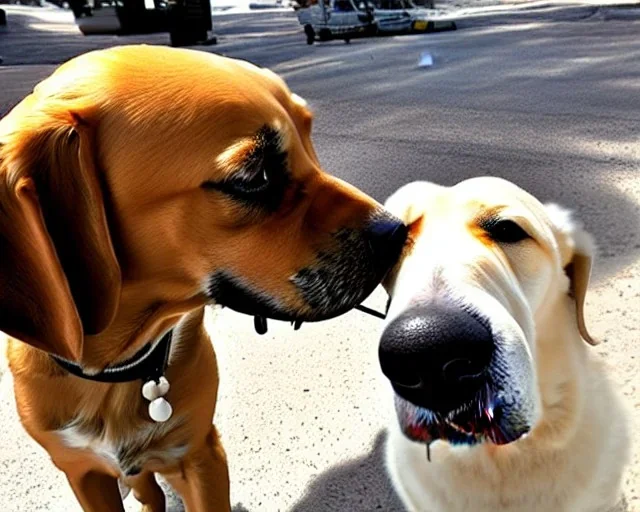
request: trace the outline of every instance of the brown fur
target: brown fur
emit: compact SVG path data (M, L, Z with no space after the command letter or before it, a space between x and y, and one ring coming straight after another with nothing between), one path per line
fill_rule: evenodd
M148 47L123 47L86 54L63 65L0 122L0 324L0 329L13 337L7 349L20 419L28 433L47 450L56 466L65 473L84 511L123 511L116 481L128 470L141 473L126 479L147 511L164 511L164 498L152 474L161 473L181 495L189 511L229 511L229 480L224 451L213 422L219 380L215 355L202 323L204 307L211 300L205 292L207 279L216 268L235 273L299 319L315 313L290 282L290 276L313 265L319 252L339 250L330 234L345 229L360 230L381 207L361 192L322 172L310 139L311 113L275 74L242 62L193 51ZM87 373L128 358L143 345L174 326L176 339L166 375L172 386L168 397L175 413L167 424L154 424L149 418L139 382L116 384L97 383L66 374L46 353L52 353L79 363ZM204 190L200 183L228 178L252 147L251 137L264 125L274 126L281 132L290 180L277 211L269 213L246 207L221 193ZM354 289L376 286L363 280L348 284Z

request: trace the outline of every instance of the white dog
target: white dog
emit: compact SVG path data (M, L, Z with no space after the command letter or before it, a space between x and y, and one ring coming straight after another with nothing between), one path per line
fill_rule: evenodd
M409 225L413 243L385 284L392 298L387 323L379 345L380 365L394 392L397 417L388 440L387 466L395 488L409 510L435 512L587 512L608 510L618 501L622 474L629 457L629 435L624 408L608 381L601 363L590 354L588 344L595 344L584 326L584 303L594 249L591 238L561 207L543 204L516 186L501 179L484 177L465 181L449 188L425 182L410 183L391 196L385 206Z

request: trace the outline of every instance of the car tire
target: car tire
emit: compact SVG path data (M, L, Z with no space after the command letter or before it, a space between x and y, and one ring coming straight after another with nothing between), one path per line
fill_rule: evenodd
M308 24L304 26L304 31L306 35L307 44L309 45L313 45L315 41L315 32L312 26Z
M170 43L172 47L176 47L195 46L208 40L206 31L192 31L184 29L180 29L178 30L174 30L170 32ZM211 44L217 44L217 40Z
M332 34L330 30L325 28L326 29L321 29L318 34L320 41L329 41L333 38Z

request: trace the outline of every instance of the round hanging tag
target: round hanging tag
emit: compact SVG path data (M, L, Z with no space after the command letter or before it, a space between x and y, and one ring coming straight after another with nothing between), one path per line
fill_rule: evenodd
M165 422L171 417L172 413L172 408L170 404L164 398L160 397L152 401L149 405L149 415L151 419L157 422Z
M147 401L152 401L159 397L164 395L160 393L159 386L154 380L150 380L143 385L142 390L142 395Z
M168 392L170 388L170 385L167 379L163 376L161 376L158 383L157 387L159 394L159 396L165 396Z

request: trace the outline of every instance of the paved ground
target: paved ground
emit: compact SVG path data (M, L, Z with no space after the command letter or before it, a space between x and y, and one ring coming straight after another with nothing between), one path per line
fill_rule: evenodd
M285 76L294 91L309 99L316 112L315 139L324 167L382 200L404 182L419 178L450 184L471 176L487 174L509 178L546 200L555 200L574 208L599 241L600 249L593 286L588 298L589 325L605 342L595 351L611 364L614 377L633 411L636 433L640 424L638 322L640 305L640 20L622 19L629 11L580 7L464 22L458 32L306 46L294 18L288 15L228 17L215 23L222 43L213 50L273 67ZM319 325L304 325L298 333L274 321L267 337L257 337L248 318L224 311L210 324L221 366L222 382L218 421L229 455L236 511L357 512L401 510L384 476L381 459L388 405L379 401L382 385L375 355L380 323L355 312ZM5 374L0 385L0 509L7 512L42 510L64 512L78 510L62 476L52 468L45 454L20 430L11 399L10 378ZM86 39L71 33L64 19L58 25L9 14L14 30L0 35L0 52L7 66L0 68L0 112L4 112L60 61L84 50L133 40L164 43L165 36ZM620 510L640 512L640 453L636 444L634 463L625 478L626 503ZM417 68L419 55L427 50L434 56L433 68ZM381 306L384 300L379 292L369 303ZM136 509L131 497L127 500L130 510Z

